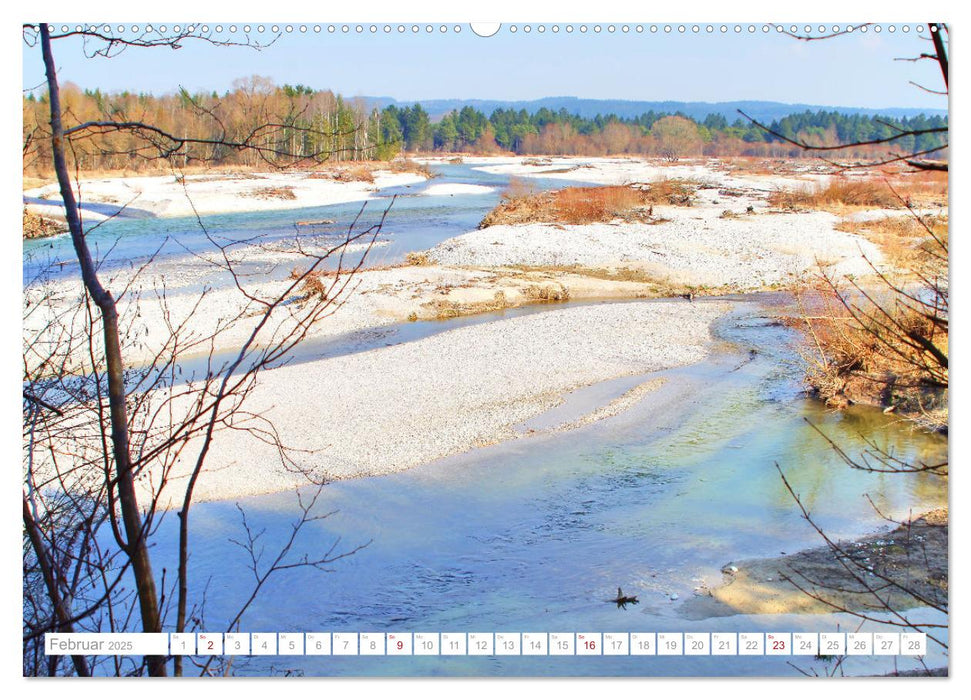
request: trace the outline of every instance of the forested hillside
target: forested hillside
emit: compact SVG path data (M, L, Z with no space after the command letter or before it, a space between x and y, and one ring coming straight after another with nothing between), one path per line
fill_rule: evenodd
M152 128L119 131L105 126L73 144L72 165L84 170L140 170L153 163L152 157L160 150L176 152L179 164L205 163L252 168L267 164L308 165L325 160L387 160L403 152L461 152L481 154L590 155L636 154L674 159L701 155L736 156L806 157L804 152L740 116L732 121L715 112L698 121L683 113L647 112L630 118L609 114L583 117L564 108L554 112L544 107L534 111L498 108L487 114L470 106L449 112L435 122L421 105L369 109L364 99L346 99L332 92L299 85L278 86L265 77L240 78L227 93L155 95L126 93L108 94L67 84L62 90L66 128L85 122L112 121L138 122ZM947 118L939 115L895 117L833 111L808 111L773 120L768 128L784 136L817 145L836 145L888 138L897 133L946 126ZM29 93L24 99L24 174L43 175L50 172L48 133L46 95ZM914 152L934 149L944 141L938 133L904 137L887 145L855 148L842 157L869 157L885 151ZM261 147L234 148L233 144L244 143ZM934 155L945 159L945 151Z

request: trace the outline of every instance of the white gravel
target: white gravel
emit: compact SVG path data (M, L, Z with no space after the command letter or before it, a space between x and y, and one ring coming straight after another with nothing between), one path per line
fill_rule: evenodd
M425 181L425 177L419 174L375 171L373 184L361 181L345 182L313 177L307 173L291 172L250 173L244 176L233 174L187 175L183 183L173 175L86 179L74 185L86 221L99 221L124 209L143 211L158 217L180 217L214 213L296 209L372 199L374 191L385 187L406 186ZM56 183L24 192L25 203L32 212L63 219L62 201ZM267 190L288 190L293 194L290 199L265 195Z
M712 346L709 323L732 307L724 301L641 301L566 308L459 328L414 342L266 371L246 404L246 411L272 420L299 467L321 478L345 478L394 472L519 435L514 427L559 404L566 393L591 384L700 361ZM343 309L312 332L317 337L379 327L405 317L430 298L448 298L498 284L491 268L513 265L641 268L668 282L748 290L779 284L816 272L820 262L837 274L867 275L871 270L863 256L879 263L879 251L862 237L834 230L837 217L823 213L780 214L768 212L765 193L786 184L782 178L736 178L695 165L678 169L628 161L605 161L560 176L612 183L653 179L654 173L704 180L694 207L655 207L655 213L670 220L657 225L623 223L582 226L532 225L490 227L450 239L430 250L430 258L443 266L414 266L364 272ZM303 475L284 468L275 449L242 431L220 434L196 490L198 500L228 499L289 489L307 483ZM162 305L143 298L142 307L122 309L148 354L166 340ZM242 307L233 289L219 288L209 293L204 312L195 315L188 331L205 336L220 319L235 316ZM195 267L167 276L169 310L177 321L190 316L198 297ZM301 207L330 195L346 199L369 196L363 184L305 180L307 189L293 180L270 183L279 186L292 183ZM215 188L210 195L193 197L197 205L240 207L240 188L266 187L266 180L233 182L213 180L196 184ZM52 293L53 311L76 303L77 282L54 283L36 294ZM173 182L133 203L167 216L177 211L161 205L170 196ZM483 167L555 177L517 159L493 159ZM220 337L220 348L237 346L256 322L248 317ZM645 389L607 407L591 406L590 420L610 415L647 393ZM50 318L42 310L24 325L25 336L44 327ZM425 192L470 194L469 186L433 184ZM277 202L245 197L246 207L277 206ZM256 284L266 293L278 292L285 281ZM555 160L548 170L576 162ZM119 196L123 193L106 190L104 199ZM89 201L96 187L87 182ZM721 218L726 209L739 216Z
M947 209L942 207L928 208L916 209L912 212L907 209L874 209L850 213L845 218L855 222L878 221L885 219L900 217L913 217L915 214L920 217L947 216Z
M410 343L273 370L265 373L247 403L247 410L265 416L276 425L285 444L303 451L293 454L299 467L320 477L343 478L394 472L518 435L512 427L558 404L565 393L591 383L701 361L712 343L708 325L731 307L725 302L662 302L640 301L568 308L461 328ZM304 477L282 468L277 454L271 447L242 432L221 434L210 456L208 469L195 491L201 500L225 499L287 489L305 483Z
M838 275L864 276L873 272L863 256L878 264L883 259L877 247L862 237L833 229L838 218L822 212L792 214L744 213L746 207L733 204L738 218L721 218L721 213L730 206L720 201L716 206L674 207L655 207L655 213L672 220L660 224L618 223L575 226L539 224L493 226L446 240L429 251L429 258L439 264L475 267L514 265L543 266L626 267L645 270L659 280L679 284L731 288L741 291L788 283L819 271L819 263Z
M783 188L805 187L822 176L809 165L792 176L777 175L769 176L750 176L743 173L736 175L726 171L718 159L672 163L667 163L656 160L629 158L590 158L558 157L543 161L532 161L528 159L495 158L476 161L466 160L466 164L475 165L474 169L494 174L503 174L523 178L559 179L605 185L617 185L631 183L644 183L662 179L691 179L705 181L720 187L759 190L766 192Z
M608 185L650 182L665 178L690 180L700 184L692 207L654 206L654 215L669 220L655 225L619 222L579 226L540 224L489 227L444 241L431 250L428 257L439 264L474 267L514 265L543 266L627 267L643 270L659 280L675 284L749 291L785 284L819 273L821 265L832 275L861 277L872 274L871 262L879 265L883 259L877 247L862 237L834 229L840 218L824 212L781 213L770 209L766 198L776 190L806 187L825 176L809 165L789 175L749 175L728 173L717 161L662 164L656 161L615 158L554 158L538 165L523 159L493 159L476 166L477 170L525 177L559 178Z

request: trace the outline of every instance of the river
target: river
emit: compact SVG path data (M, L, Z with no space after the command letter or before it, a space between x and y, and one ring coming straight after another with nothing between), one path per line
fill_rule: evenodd
M567 433L524 437L393 475L332 483L324 488L316 512L334 514L308 526L296 551L314 557L339 539L338 551L369 543L364 549L322 571L310 569L281 573L259 596L241 624L245 631L371 631L376 632L473 631L854 631L859 623L846 615L745 615L695 620L681 608L700 584L718 584L722 565L734 560L790 553L821 544L784 488L775 466L779 464L820 523L834 536L855 537L886 525L865 499L868 495L884 514L900 516L939 506L947 500L945 484L929 475L882 475L850 470L806 421L810 421L851 452L863 448L862 435L892 449L903 458L932 460L947 452L946 439L921 434L873 409L834 413L802 395L797 364L791 361L792 332L767 321L756 304L744 303L715 327L724 347L700 364L657 373L668 380L657 393L619 415ZM789 675L799 672L778 657L481 658L291 657L269 661L255 657L236 666L235 673L263 674L288 669L312 675ZM192 576L196 586L208 585L207 620L230 619L253 585L244 552L230 541L243 535L237 502L198 504L193 511ZM247 498L239 502L253 531L263 530L268 553L288 536L298 505L294 493ZM845 663L846 673L890 672L895 659L856 656ZM176 521L169 516L158 533L157 557L170 560ZM641 603L622 611L608 601L619 585ZM599 402L648 377L606 383ZM795 665L824 672L824 662L795 658ZM929 665L946 663L939 650L931 649ZM901 659L898 668L916 666L912 659Z
M682 607L699 585L720 583L720 568L729 561L791 553L821 544L784 488L775 465L781 467L818 520L832 536L857 537L885 526L866 496L888 515L901 516L947 503L946 484L927 475L874 474L849 469L810 425L814 424L851 453L864 448L863 437L892 448L901 458L930 460L947 453L947 438L926 435L873 409L831 413L803 395L792 331L774 323L757 296L738 300L736 310L715 325L719 348L702 363L658 373L667 382L658 390L619 415L562 434L522 433L522 437L392 475L331 483L322 490L315 513L332 515L305 526L294 553L320 554L338 540L337 552L368 543L361 551L322 570L295 569L273 576L242 619L241 631L469 632L854 631L860 622L846 615L741 615L695 620ZM810 658L744 657L316 657L242 658L233 668L240 675L292 672L313 675L794 675L802 670L825 672L827 662ZM293 492L195 505L192 519L190 577L197 596L205 589L207 629L221 632L253 586L245 553L232 541L241 538L240 508L269 554L285 540L298 510ZM368 206L366 217L377 216L389 195L398 195L387 224L391 245L377 250L378 262L390 262L475 227L509 181L462 165L444 165L434 183L470 183L494 188L484 195L421 196L422 186L385 192ZM91 235L101 251L111 249L108 265L147 258L165 238L179 241L160 256L160 264L181 264L206 241L192 220L116 219ZM361 208L356 204L311 209L204 217L206 227L224 237L242 239L257 233L269 240L293 234L293 220L326 218L344 222ZM487 322L495 316L388 327L378 343L405 342L471 322ZM177 518L168 513L154 538L155 568L173 571ZM563 412L601 403L649 376L608 382L569 399ZM66 238L25 243L24 275L29 279L41 257L69 260ZM913 658L853 657L843 669L851 675L917 667ZM641 602L624 610L608 602L619 586ZM946 655L931 645L928 666L946 665ZM368 349L329 341L328 354ZM505 314L543 313L542 306Z

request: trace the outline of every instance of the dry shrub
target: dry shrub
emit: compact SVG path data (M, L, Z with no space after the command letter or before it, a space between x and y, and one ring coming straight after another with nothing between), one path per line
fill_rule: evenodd
M431 260L426 252L407 252L405 258L405 260L408 265L415 266L426 266L431 264Z
M311 274L306 277L303 283L303 289L305 290L307 298L314 296L318 297L322 301L326 301L327 297L326 288L321 279L320 275Z
M948 189L949 181L947 172L923 171L925 172L907 173L890 181L893 187L901 196L909 206L918 207L938 206L943 207L948 205Z
M502 201L509 201L521 199L530 196L540 194L536 189L533 182L526 178L511 177L506 188L501 194ZM551 194L551 192L546 192L542 194Z
M873 238L902 263L898 274L880 274L881 286L866 290L853 283L848 291L840 289L834 281L824 275L820 285L797 295L802 315L795 323L803 327L811 341L807 359L809 385L827 403L838 405L855 402L886 406L935 430L947 430L947 392L949 380L949 262L948 223L946 217L921 217L911 209L909 217L889 217L863 222L843 222L844 226ZM900 191L884 184L879 193L889 195L898 207L906 203Z
M691 206L699 183L690 179L662 178L646 185L645 201L651 204L682 206Z
M607 186L590 188L572 187L557 191L554 198L554 204L558 222L570 224L581 224L610 221L618 218L625 219L638 218L644 208L649 202L644 192L627 186Z
M461 303L445 299L440 299L422 304L423 307L428 308L431 312L431 317L437 320L441 320L501 310L511 307L503 291L497 291L491 301Z
M303 299L306 300L316 296L321 301L327 301L327 288L323 281L324 278L334 276L335 272L326 270L315 270L308 272L303 271L298 268L294 268L290 274L290 278L296 280L303 278L301 285L301 290L303 294Z
M837 225L837 229L863 236L878 245L888 260L898 268L913 268L922 266L932 248L937 248L936 243L929 239L925 225L930 228L934 235L946 245L948 234L948 218L944 216L932 216L922 217L923 224L911 216L888 216L864 221L842 220Z
M648 191L629 186L571 187L559 190L536 193L531 192L521 183L514 180L503 194L503 200L480 222L480 229L499 224L554 223L577 225L608 222L618 219L633 221L648 220L652 214L651 203Z
M29 211L25 206L23 212L23 237L28 239L46 237L67 231L67 225Z
M414 173L422 176L428 179L433 179L436 175L427 164L417 162L408 158L399 158L383 164L380 166L396 173ZM454 158L449 162L455 162Z
M252 198L265 199L295 200L296 196L292 186L282 186L280 187L263 187L257 188L249 192L244 195Z
M364 182L369 184L374 182L373 167L370 163L360 162L351 162L340 166L336 166L323 169L312 172L307 175L307 179L319 179L332 180L338 182Z
M787 189L772 193L769 198L770 205L779 208L789 210L820 209L838 209L846 207L867 207L888 209L901 208L904 204L887 186L885 182L869 179L850 179L843 177L831 178L825 185L820 184L804 189Z
M370 183L374 183L374 177L371 166L366 164L358 164L347 168L344 172L344 178L349 181Z
M564 286L557 284L549 284L545 285L529 285L522 290L522 293L526 299L533 301L556 302L568 301L570 298L569 290Z
M483 218L479 225L480 229L496 225L511 225L554 221L553 195L549 192L534 194L525 194L519 195L507 190L503 194L501 202Z
M840 290L828 279L819 285L797 293L800 315L790 323L806 332L808 346L804 354L807 366L807 381L813 393L829 405L840 407L855 403L886 407L935 429L947 429L948 349L947 289L931 284L919 298L890 285L878 293L854 288L848 291Z
M844 406L853 402L848 393L848 382L854 374L867 372L877 355L878 345L873 336L865 332L846 310L840 296L829 287L822 285L801 290L796 296L801 313L789 321L792 325L805 331L809 339L809 349L802 354L807 363L806 379L813 393L829 405ZM880 393L881 387L871 385L866 394Z

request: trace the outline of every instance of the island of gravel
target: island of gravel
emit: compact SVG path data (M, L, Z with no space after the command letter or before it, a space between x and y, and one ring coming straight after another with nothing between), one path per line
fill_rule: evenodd
M676 178L693 182L691 206L655 204L650 221L615 221L578 225L547 223L489 226L451 238L405 261L382 265L380 247L372 250L370 267L359 271L340 311L310 330L310 341L380 334L383 328L416 320L444 319L531 304L570 301L627 300L616 304L571 305L521 317L488 321L400 345L310 361L264 372L249 409L261 412L278 427L283 442L300 450L301 467L327 480L390 473L516 436L511 427L560 403L566 393L591 384L701 361L715 346L708 328L735 303L703 295L776 289L820 273L863 278L882 262L881 250L866 237L836 228L840 217L828 212L781 210L770 203L772 192L815 184L827 176L812 170L755 175L738 173L716 161L674 165L631 159L553 159L541 167L512 158L466 159L470 166L526 179L562 177L597 184L627 185ZM424 178L413 173L378 174L375 186L311 178L297 172L172 182L172 178L131 178L81 183L91 211L122 201L164 217L245 207L254 210L370 198L376 186L417 184ZM165 318L191 318L189 331L202 336L239 309L240 297L229 285L208 291L206 314L192 314L200 283L212 271L195 259L165 261L137 282L148 290L165 280L165 307L144 293L136 309L120 304L122 316L137 314L144 333L126 359L132 365L148 361L165 340ZM226 499L293 488L303 477L277 467L270 449L242 438L218 442L196 490L197 500ZM49 314L80 303L80 281L63 277L24 289L26 300L53 299ZM214 353L232 351L251 331L255 320L242 319L230 332L220 333ZM276 268L301 262L288 251L261 248L248 254ZM489 188L432 184L426 194L484 194ZM38 312L25 321L25 335L40 333L51 316ZM27 194L44 202L27 208L57 207L55 193L40 189ZM130 270L106 272L109 288L128 285ZM622 409L595 405L576 426ZM267 188L292 192L297 200L250 196ZM287 282L268 278L257 285L260 293L278 293ZM651 303L657 297L675 297L672 303ZM635 394L639 401L652 393L645 388Z

